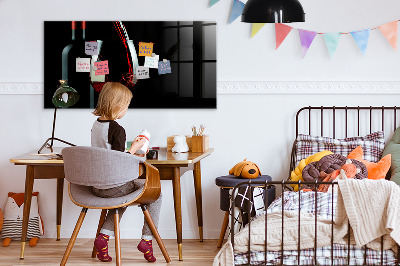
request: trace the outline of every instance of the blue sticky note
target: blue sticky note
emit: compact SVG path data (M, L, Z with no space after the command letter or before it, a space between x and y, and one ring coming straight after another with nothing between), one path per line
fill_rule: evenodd
M166 62L162 61L159 61L158 64L158 71L159 75L170 73L171 73L171 69L170 62L169 60L166 60Z

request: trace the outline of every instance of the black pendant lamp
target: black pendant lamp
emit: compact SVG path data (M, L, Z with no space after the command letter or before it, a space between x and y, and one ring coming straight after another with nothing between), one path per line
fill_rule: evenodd
M298 0L248 0L244 7L242 14L241 22L254 23L280 23L301 22L305 22L305 16L303 8L301 4Z

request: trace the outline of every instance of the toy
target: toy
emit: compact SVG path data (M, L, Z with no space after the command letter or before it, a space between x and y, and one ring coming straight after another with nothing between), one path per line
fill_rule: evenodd
M305 159L301 160L295 169L291 172L290 181L296 181L300 180L303 181L302 172L306 165L308 165L310 163L318 161L323 157L327 155L334 154L330 151L326 150L319 152L310 156ZM291 184L293 185L291 185L294 189L294 191L298 191L298 185Z
M240 176L241 177L250 179L257 178L261 173L258 166L254 163L250 161L247 161L247 157L244 161L237 163L229 172L230 175L234 175L238 177Z
M186 142L186 137L184 136L176 135L173 140L175 144L176 145L172 148L172 152L176 152L179 153L184 152L188 152L189 150L189 148Z
M353 150L348 156L349 159L355 159L359 161L360 161L366 165L368 172L368 179L373 179L375 180L384 179L390 168L391 164L391 154L388 154L382 158L379 162L375 163L367 161L363 159L363 151L361 146L359 146Z
M0 210L0 231L1 231L3 224L3 213L1 209Z
M146 154L149 146L150 137L150 133L145 129L143 129L141 133L138 136L138 138L145 138L146 140L146 141L140 149L136 151L136 154Z
M9 192L7 201L4 210L4 218L3 227L1 231L3 242L3 246L5 247L9 246L11 240L21 240L21 235L23 215L23 211L24 193L17 193ZM29 246L35 246L39 239L40 235L43 235L43 226L38 210L38 202L37 197L40 192L33 192L32 196L30 213L28 225L27 239L30 239Z

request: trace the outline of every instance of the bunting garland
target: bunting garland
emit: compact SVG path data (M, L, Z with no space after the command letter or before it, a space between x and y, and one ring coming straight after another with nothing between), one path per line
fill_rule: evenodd
M266 23L252 23L252 31L251 38L253 38Z
M337 48L339 42L340 36L343 34L337 33L327 33L323 35L325 43L327 47L330 57L332 58Z
M278 49L289 33L293 30L299 30L300 43L302 48L302 57L304 58L313 41L317 35L322 35L330 56L332 59L339 43L340 37L345 34L351 34L362 54L365 55L368 45L369 38L371 30L375 30L379 29L394 50L398 49L397 48L398 20L397 20L379 26L374 28L370 28L356 31L346 32L322 33L301 29L297 29L284 24L277 23L275 24L276 44L276 49ZM239 0L232 0L232 8L229 20L229 25L241 15L245 4ZM252 28L251 39L255 36L266 23L252 23ZM210 0L209 7L211 7L221 0Z
M387 23L378 27L379 29L383 34L395 51L397 48L397 43L398 21L392 21L394 22Z
M231 23L235 20L240 16L241 16L243 10L245 5L244 3L238 0L234 0L233 3L231 14L229 21L229 23Z

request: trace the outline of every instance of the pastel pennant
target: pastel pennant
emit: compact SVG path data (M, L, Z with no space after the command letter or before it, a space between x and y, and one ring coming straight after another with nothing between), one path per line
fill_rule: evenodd
M357 44L361 51L363 55L365 54L368 44L369 37L370 33L370 29L365 29L367 30L357 31L351 32L352 35Z
M221 0L210 0L209 7L213 6L215 4Z
M395 51L397 47L397 37L398 25L398 21L392 21L394 22L387 23L378 27L393 48Z
M339 41L340 38L342 34L338 33L325 33L323 35L325 42L326 45L331 58L332 58L337 48Z
M238 0L233 0L233 4L231 12L231 17L230 15L229 23L231 23L239 17L242 13L243 9L245 5L244 3Z
M284 24L279 23L275 23L276 42L276 49L278 49L278 48L290 32L292 29L293 28Z
M302 58L304 58L307 52L315 37L317 33L317 32L310 31L299 29L299 35L302 48Z
M252 31L251 38L253 38L265 24L266 23L252 23Z

